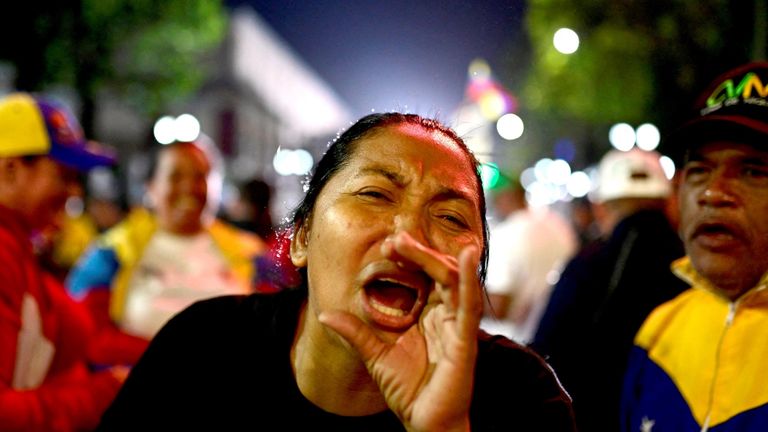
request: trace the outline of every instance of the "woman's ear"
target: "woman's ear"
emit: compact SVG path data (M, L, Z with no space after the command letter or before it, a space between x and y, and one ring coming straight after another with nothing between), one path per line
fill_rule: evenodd
M307 267L307 254L308 236L309 234L306 228L306 221L294 226L294 234L291 239L290 248L290 255L293 265L298 268Z

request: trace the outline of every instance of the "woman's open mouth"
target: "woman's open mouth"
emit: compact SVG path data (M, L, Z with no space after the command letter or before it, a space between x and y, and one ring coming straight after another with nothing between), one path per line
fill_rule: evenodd
M375 280L366 287L366 292L372 308L382 313L393 316L402 317L409 313L413 308L418 298L418 291L400 284L395 281L385 280Z
M403 331L418 321L419 316L424 306L431 287L434 282L421 272L404 272L394 268L384 269L374 272L366 278L363 284L364 298L364 310L370 322L388 330Z

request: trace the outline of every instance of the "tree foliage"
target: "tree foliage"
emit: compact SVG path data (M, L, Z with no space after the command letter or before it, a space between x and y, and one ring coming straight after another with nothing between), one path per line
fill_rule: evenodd
M86 129L91 119L94 100L99 91L108 88L125 97L136 109L148 115L154 114L170 102L187 95L199 86L203 78L203 71L200 65L201 57L219 43L224 34L226 16L222 3L212 0L72 0L66 1L24 2L16 3L17 12L7 19L2 31L4 43L0 50L0 58L14 64L17 72L16 86L21 90L38 91L53 85L64 85L74 88L83 101L83 122Z
M766 54L754 51L755 46L765 46L765 40L755 40L756 32L768 17L754 17L755 11L765 0L731 2L727 0L529 0L526 23L532 50L531 64L521 97L522 106L542 119L550 121L567 118L593 125L608 124L621 121L633 124L650 121L660 125L663 131L678 121L697 91L717 74L732 66ZM570 56L555 51L552 42L553 33L560 27L569 27L579 34L581 42L579 50Z

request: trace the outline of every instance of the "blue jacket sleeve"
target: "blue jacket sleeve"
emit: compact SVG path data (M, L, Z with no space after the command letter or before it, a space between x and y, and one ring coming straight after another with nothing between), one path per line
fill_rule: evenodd
M119 267L119 263L116 255L113 249L98 247L90 249L81 259L78 263L71 271L67 279L66 284L69 294L76 299L82 299L91 291L95 289L111 289L112 282L116 274Z

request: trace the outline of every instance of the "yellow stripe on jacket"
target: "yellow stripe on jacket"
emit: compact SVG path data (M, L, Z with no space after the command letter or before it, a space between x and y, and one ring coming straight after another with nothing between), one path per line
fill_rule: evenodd
M702 425L710 411L709 427L714 427L742 412L768 403L768 387L764 379L768 374L768 289L768 273L763 277L760 283L735 303L715 293L702 277L696 274L686 257L672 264L677 274L693 283L693 287L672 300L656 308L648 318L636 336L635 344L646 350L650 359L665 371L674 382L688 404L697 422Z

